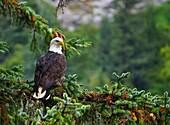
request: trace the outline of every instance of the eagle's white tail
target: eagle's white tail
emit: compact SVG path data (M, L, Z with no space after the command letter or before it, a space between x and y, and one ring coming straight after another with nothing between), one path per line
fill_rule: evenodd
M42 91L42 87L39 87L38 89L38 93L34 92L33 96L35 99L39 99L43 98L46 94L46 89L43 93Z
M51 95L47 95L49 96L45 99L48 100L49 99Z

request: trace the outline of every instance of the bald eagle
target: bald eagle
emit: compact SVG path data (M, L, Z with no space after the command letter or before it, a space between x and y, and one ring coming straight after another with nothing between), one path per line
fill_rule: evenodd
M63 38L57 37L53 39L52 39L50 43L50 47L47 53L39 58L39 59L36 64L34 82L35 80L35 83L33 97L36 99L44 100L45 101L49 99L51 95L50 92L53 89L57 87L57 84L58 82L62 84L63 82L62 77L64 77L66 69L66 59L63 53L62 52L62 46L64 46Z

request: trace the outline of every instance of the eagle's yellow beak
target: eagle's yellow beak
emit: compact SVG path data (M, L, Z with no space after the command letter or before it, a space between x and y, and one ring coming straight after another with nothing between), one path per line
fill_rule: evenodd
M62 41L58 43L64 47L65 46L63 41Z

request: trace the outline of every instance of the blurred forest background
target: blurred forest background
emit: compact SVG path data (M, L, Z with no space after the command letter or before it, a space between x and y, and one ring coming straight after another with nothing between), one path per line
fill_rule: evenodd
M123 72L130 72L131 74L130 78L125 81L125 84L130 87L137 87L139 90L142 89L148 90L155 94L162 93L166 91L170 92L170 13L170 0L154 0L98 0L76 0L70 1L63 11L59 10L56 18L56 9L57 1L43 0L28 0L29 5L39 14L50 22L48 26L61 29L67 38L70 38L76 36L86 39L92 42L92 46L85 50L82 50L81 56L75 55L71 58L68 59L68 63L67 74L79 74L78 82L84 85L84 87L90 89L95 86L102 86L112 80L112 71L120 74ZM31 41L33 32L27 30L20 27L11 26L11 20L0 16L0 40L8 42L10 49L10 53L0 56L0 67L9 69L15 65L24 65L25 77L24 79L33 80L35 63L36 61L44 52L32 54L29 49L29 44Z

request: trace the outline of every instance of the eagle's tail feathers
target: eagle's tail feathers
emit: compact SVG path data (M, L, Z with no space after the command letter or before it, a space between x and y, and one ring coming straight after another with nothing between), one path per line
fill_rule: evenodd
M37 94L35 91L33 95L33 96L35 99L39 99L44 97L46 94L46 89L43 93L42 91L42 87L39 87L38 90Z
M48 97L47 96L45 100L48 100L50 98L51 94L49 94Z

